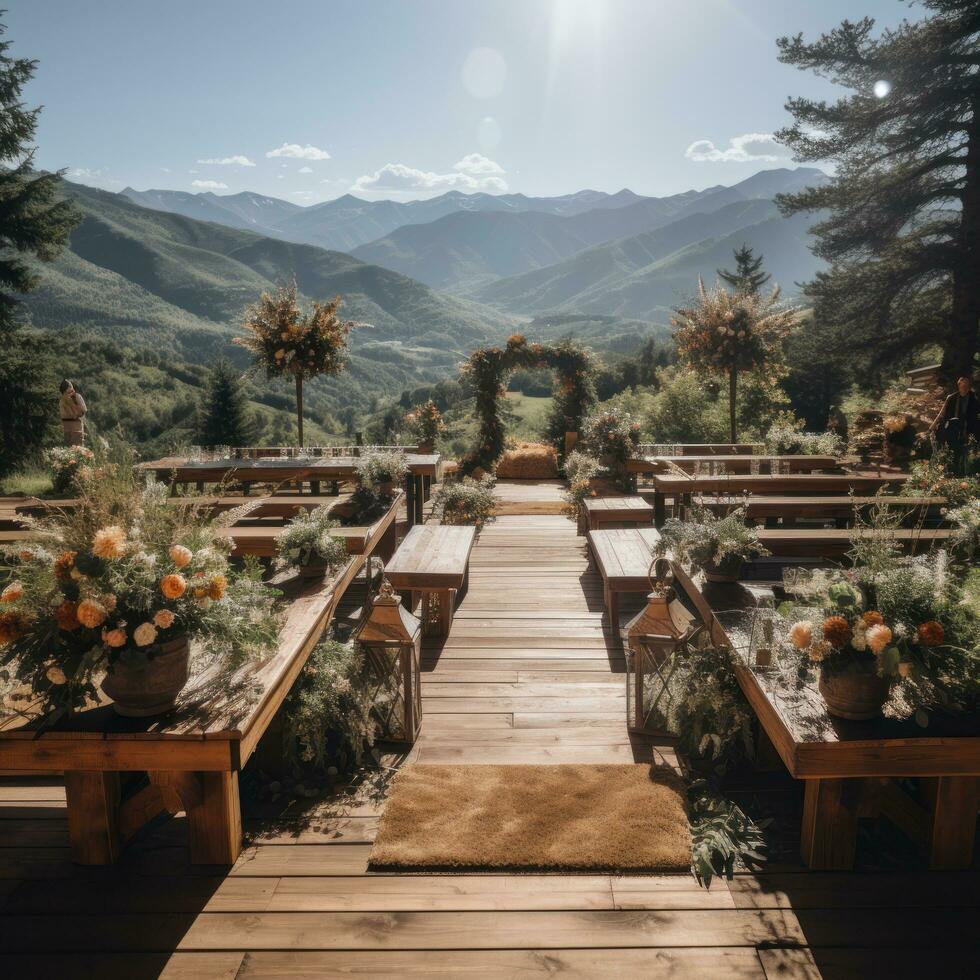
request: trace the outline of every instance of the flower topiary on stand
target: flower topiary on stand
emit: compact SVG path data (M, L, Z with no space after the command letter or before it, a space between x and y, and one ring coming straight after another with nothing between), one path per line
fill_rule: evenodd
M252 651L273 643L277 631L271 608L275 593L262 584L255 562L240 571L227 561L232 542L218 534L219 528L240 518L241 512L232 511L212 523L197 507L170 502L166 484L139 481L129 453L122 452L113 459L98 459L90 479L78 484L78 506L32 522L33 541L6 549L13 577L0 594L0 679L7 682L27 713L44 715L50 723L95 701L99 683L120 714L147 715L169 710L188 678L189 640L205 640L209 654L235 665Z
M417 438L419 452L433 452L437 438L446 428L441 412L433 400L429 400L423 404L418 406L406 415L405 420Z
M291 376L295 379L298 438L299 447L304 445L303 422L303 384L305 379L338 373L346 367L349 333L357 324L353 321L342 320L336 315L342 301L340 295L325 303L314 302L309 313L302 313L297 301L297 288L295 282L289 286L280 286L275 295L263 293L258 302L247 310L243 326L247 335L235 338L235 343L246 348L253 356L257 367L264 370L268 378Z

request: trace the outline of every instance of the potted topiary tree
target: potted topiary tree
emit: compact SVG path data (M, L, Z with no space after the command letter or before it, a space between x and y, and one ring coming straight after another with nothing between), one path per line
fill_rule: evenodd
M405 420L416 435L418 451L424 454L434 453L436 438L446 429L442 414L433 400L429 399L425 404L420 405L406 415Z

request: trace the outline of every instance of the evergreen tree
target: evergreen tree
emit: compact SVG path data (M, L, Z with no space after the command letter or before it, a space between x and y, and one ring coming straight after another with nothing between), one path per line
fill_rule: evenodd
M776 198L783 213L823 212L813 230L817 240L815 252L831 264L805 287L820 322L836 326L854 349L862 345L893 364L936 343L942 348L942 369L947 376L971 373L977 351L980 319L980 75L980 5L974 0L924 0L927 18L873 35L873 19L847 22L810 44L799 35L778 40L781 61L829 78L853 92L832 103L795 98L786 103L795 123L777 134L799 161L834 161L835 175L822 185Z
M724 269L718 269L717 273L719 277L736 291L756 295L761 287L770 280L771 275L762 271L763 255L755 256L754 251L751 247L744 243L741 247L732 251L736 264L736 268L734 272Z
M199 413L198 440L203 445L250 446L255 437L256 433L255 419L249 415L246 399L239 376L227 361L221 360L213 366Z
M40 445L56 398L30 336L24 332L17 315L18 296L36 287L39 277L28 261L30 255L47 262L55 257L79 217L72 204L57 198L61 174L36 172L33 168L34 149L32 145L41 107L26 108L20 100L22 89L35 73L37 61L9 56L10 42L2 39L7 29L0 23L0 474L11 471L23 457Z

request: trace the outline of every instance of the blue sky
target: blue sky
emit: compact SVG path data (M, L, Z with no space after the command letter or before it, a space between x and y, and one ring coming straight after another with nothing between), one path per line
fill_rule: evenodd
M552 195L588 188L659 195L737 181L763 168L787 165L786 151L764 138L788 120L783 106L787 95L834 96L831 84L777 63L775 38L800 31L810 38L843 20L870 13L881 25L897 23L910 9L895 0L397 0L6 0L8 35L16 54L41 61L26 98L45 106L38 135L38 166L69 169L73 179L111 189L160 187L228 193L249 189L308 204L352 192L362 197L408 199L453 189Z

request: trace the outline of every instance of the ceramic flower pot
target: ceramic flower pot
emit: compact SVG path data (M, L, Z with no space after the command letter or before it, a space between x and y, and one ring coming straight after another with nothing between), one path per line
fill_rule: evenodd
M378 484L378 490L381 495L387 497L393 497L396 490L396 485L395 481L385 481Z
M307 579L313 579L322 578L328 573L328 567L326 563L318 560L298 567L298 574L300 578Z
M723 583L734 583L739 581L743 564L742 558L737 556L727 556L720 564L710 563L705 565L702 570L705 578L708 582Z
M434 442L420 442L417 446L418 453L423 455L432 454L435 452Z
M149 656L123 654L110 668L101 686L104 693L112 699L115 712L126 717L146 717L164 713L174 707L177 697L188 681L190 643L185 635L147 649Z
M878 717L889 694L889 683L887 679L878 676L873 662L859 664L841 673L830 674L824 670L820 673L818 688L825 701L828 713L839 718L857 721L870 720Z

